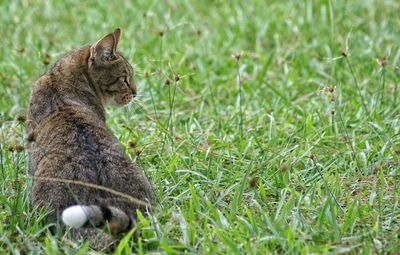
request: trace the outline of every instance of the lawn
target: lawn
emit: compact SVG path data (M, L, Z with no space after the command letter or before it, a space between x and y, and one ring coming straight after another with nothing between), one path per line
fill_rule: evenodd
M44 219L46 212L37 210L30 205L30 179L24 130L30 88L34 81L65 53L81 45L93 42L118 27L123 31L119 49L135 67L138 90L137 100L127 107L119 108L112 106L107 108L108 124L134 162L143 167L156 192L156 205L150 218L139 217L137 228L141 233L136 241L128 234L119 244L115 254L145 253L164 254L394 254L400 253L400 68L400 2L396 0L336 1L332 0L272 1L106 1L50 1L17 0L0 2L0 147L0 254L84 254L92 252L86 243L73 243L62 233L52 236Z

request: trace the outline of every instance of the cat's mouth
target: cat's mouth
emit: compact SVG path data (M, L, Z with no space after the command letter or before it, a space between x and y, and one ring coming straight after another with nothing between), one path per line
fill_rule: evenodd
M117 96L111 99L111 104L119 106L121 106L125 105L129 103L134 99L134 95L132 94L128 94L121 96Z

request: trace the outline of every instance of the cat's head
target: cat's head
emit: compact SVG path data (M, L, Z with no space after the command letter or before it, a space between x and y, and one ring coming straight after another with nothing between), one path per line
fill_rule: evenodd
M117 46L119 42L121 32L118 27L115 31L105 36L90 47L90 55L88 61L88 73L92 81L97 88L97 90L101 95L102 99L108 102L112 102L118 105L124 105L130 102L136 95L136 86L134 80L134 74L132 66L129 63L117 50Z

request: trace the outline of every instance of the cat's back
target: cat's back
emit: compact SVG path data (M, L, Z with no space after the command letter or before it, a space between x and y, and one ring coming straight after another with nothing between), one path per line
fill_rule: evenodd
M73 74L79 73L82 68L82 62L88 57L89 45L87 45L74 50L65 55L58 61L45 73L38 78L32 86L29 101L28 118L32 123L37 125L41 120L45 118L56 110L58 105L69 102L62 102L68 99L68 95L71 91L71 85L82 83L78 76ZM69 100L72 104L74 103L70 100Z
M27 134L31 139L28 146L30 157L30 168L32 173L35 173L38 168L44 168L39 164L42 162L51 161L59 165L74 159L79 161L92 162L99 159L99 145L104 144L115 144L117 142L106 126L104 121L103 110L100 103L89 102L86 98L90 98L91 94L85 92L85 80L79 75L84 67L82 64L87 57L89 46L83 46L67 54L54 64L52 68L41 76L34 84L32 88L29 102Z

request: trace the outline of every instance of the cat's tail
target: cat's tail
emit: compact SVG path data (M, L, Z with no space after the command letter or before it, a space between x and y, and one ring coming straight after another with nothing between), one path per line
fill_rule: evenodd
M133 227L134 223L133 219L129 217L126 213L121 210L117 208L112 206L84 205L75 205L65 209L62 213L62 220L65 224L74 228L89 227L101 228L102 227L108 227L111 233L115 234L122 233L128 231Z

